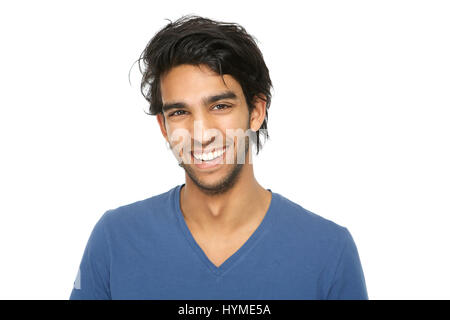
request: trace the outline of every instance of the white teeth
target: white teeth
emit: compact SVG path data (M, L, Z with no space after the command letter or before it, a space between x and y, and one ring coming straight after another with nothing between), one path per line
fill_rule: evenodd
M222 149L220 150L216 150L213 152L198 154L194 154L194 158L198 159L196 160L210 161L214 159L223 155L223 153L227 150Z

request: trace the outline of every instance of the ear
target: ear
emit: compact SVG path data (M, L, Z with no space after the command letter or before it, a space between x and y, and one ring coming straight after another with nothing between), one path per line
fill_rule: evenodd
M163 114L161 113L159 113L156 115L157 119L161 132L164 137L167 142L168 140L167 132L166 130L165 123L165 119Z
M255 94L253 101L254 108L252 111L250 121L250 126L251 130L255 131L259 130L261 126L264 121L266 113L266 101L265 101L256 95ZM260 94L260 97L261 95L264 99L268 98L263 94Z

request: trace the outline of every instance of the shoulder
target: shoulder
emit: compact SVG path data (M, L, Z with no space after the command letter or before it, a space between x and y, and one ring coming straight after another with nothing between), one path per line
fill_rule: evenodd
M353 240L349 231L346 227L340 225L335 222L305 208L299 204L283 196L279 195L279 200L276 212L274 212L276 216L273 226L274 230L273 235L279 244L280 250L290 254L294 253L296 261L302 265L307 261L306 265L313 272L324 272L321 279L327 283L331 281L335 270L337 269L337 265L344 253L349 252L354 256L355 248Z
M302 241L310 241L319 244L338 245L342 246L348 237L349 233L346 227L340 225L335 222L305 208L301 205L279 194L277 194L279 200L277 214L277 226L293 236L302 238Z
M178 186L177 186L167 191L141 200L140 200L109 209L102 215L98 223L103 225L108 229L116 227L124 228L129 225L140 224L144 224L147 222L162 219L167 216L167 212L172 209L172 201Z

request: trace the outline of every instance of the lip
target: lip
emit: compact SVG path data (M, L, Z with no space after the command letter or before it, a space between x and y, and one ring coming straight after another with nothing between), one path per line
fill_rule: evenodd
M192 150L192 153L205 153L214 152L214 151L222 149L223 150L229 147L227 146L223 146L225 147L219 148L217 147L209 149L210 150L201 150L203 149L196 150Z
M194 151L191 151L191 162L196 168L201 169L212 169L217 167L222 164L223 164L227 163L225 162L227 150L229 146L226 146L221 149L225 149L225 151L222 155L222 156L216 158L210 161L205 161L201 160L201 163L198 163L199 160L196 160L193 155ZM216 150L218 149L211 149L211 151ZM206 154L206 151L202 151L205 152Z

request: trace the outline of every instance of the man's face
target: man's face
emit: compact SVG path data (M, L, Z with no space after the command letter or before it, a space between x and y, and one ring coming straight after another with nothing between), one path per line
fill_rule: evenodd
M161 78L161 94L163 105L163 114L158 115L158 119L162 132L166 136L175 155L191 180L205 192L212 195L224 192L231 188L238 178L244 163L249 147L248 141L243 136L229 133L250 132L249 111L241 85L230 75L219 76L206 66L181 65L171 69L166 75Z

